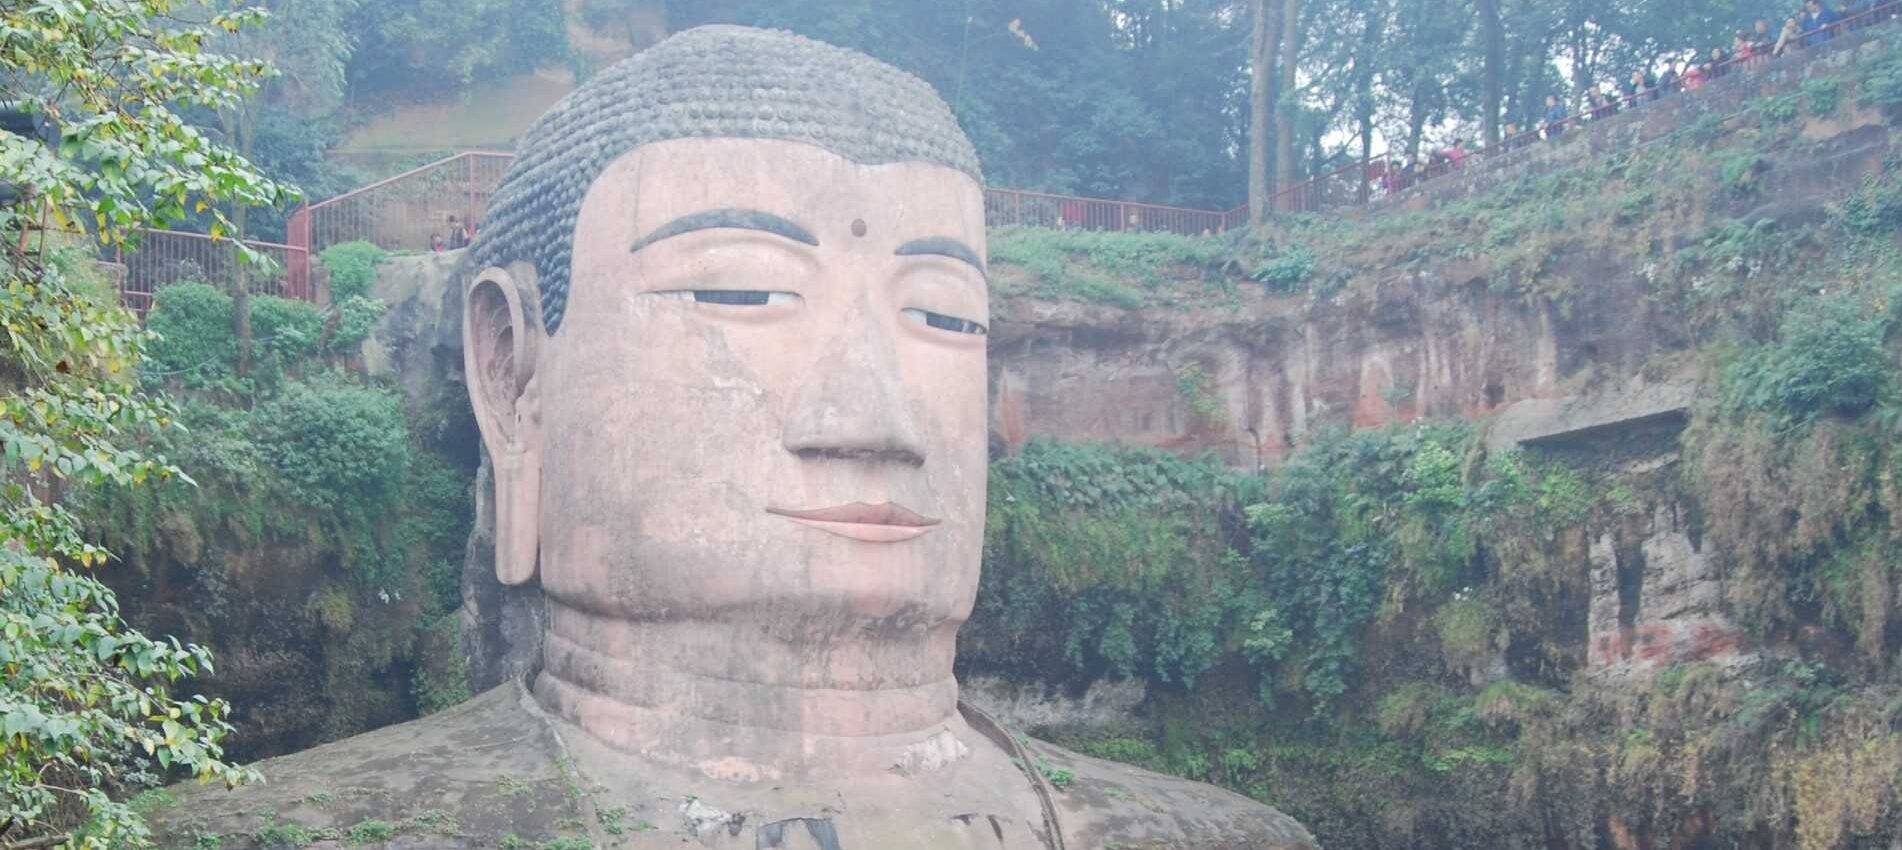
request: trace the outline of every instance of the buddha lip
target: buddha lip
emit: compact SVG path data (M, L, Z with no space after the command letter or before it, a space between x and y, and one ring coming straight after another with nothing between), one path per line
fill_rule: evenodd
M923 516L899 504L885 502L874 505L862 502L856 502L849 504L816 509L802 510L768 507L766 512L792 519L815 522L886 526L922 529L938 525L942 520Z

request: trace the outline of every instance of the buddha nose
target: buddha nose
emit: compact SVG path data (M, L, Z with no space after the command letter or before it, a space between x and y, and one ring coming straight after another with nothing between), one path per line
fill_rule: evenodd
M889 330L875 320L846 322L850 331L840 334L817 361L795 397L783 434L784 447L805 459L851 459L921 466L925 459L924 441L904 389L896 349ZM859 319L870 318L860 311Z

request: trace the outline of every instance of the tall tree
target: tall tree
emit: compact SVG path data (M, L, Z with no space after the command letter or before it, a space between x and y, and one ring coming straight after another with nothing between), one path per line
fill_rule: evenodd
M1297 172L1296 148L1297 118L1300 112L1300 83L1299 78L1301 39L1300 0L1282 0L1277 78L1279 91L1277 100L1275 184L1277 191L1285 191L1295 185Z
M1250 66L1250 121L1248 139L1248 201L1251 225L1259 225L1265 220L1272 194L1270 178L1272 148L1271 125L1275 100L1275 58L1278 41L1279 9L1271 9L1267 0L1252 0L1252 15Z
M137 372L145 334L112 293L80 280L92 267L92 242L123 243L141 227L173 225L197 208L209 212L213 233L230 233L229 204L278 204L289 192L187 122L178 109L226 110L254 91L268 69L263 63L210 52L214 37L257 23L263 13L209 0L123 0L89 3L0 0L0 101L58 127L57 144L0 133L0 181L21 190L15 203L0 207L0 270L8 296L0 304L0 440L6 447L0 480L0 821L14 846L56 845L88 850L148 845L140 815L112 794L140 776L159 779L174 771L236 783L253 775L225 761L220 743L229 728L225 703L177 695L180 677L210 670L210 656L203 648L149 638L124 624L112 592L84 571L109 555L85 541L59 497L105 481L125 487L178 473L176 468L131 446L169 423L173 411L140 393ZM80 231L80 245L61 246L61 230Z
M1503 97L1505 65L1504 31L1500 10L1500 0L1477 0L1484 57L1481 108L1481 125L1484 144L1489 147L1500 143L1499 120Z

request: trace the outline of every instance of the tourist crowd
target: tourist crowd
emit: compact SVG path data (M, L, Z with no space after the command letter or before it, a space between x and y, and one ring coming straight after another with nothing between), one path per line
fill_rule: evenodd
M1902 13L1902 0L1852 0L1831 5L1819 0L1806 0L1801 9L1778 27L1761 18L1751 29L1738 29L1729 45L1710 48L1710 52L1674 60L1667 56L1634 71L1617 82L1587 88L1575 113L1557 94L1546 97L1543 112L1523 124L1509 123L1502 128L1502 142L1491 148L1474 148L1458 138L1449 146L1432 153L1423 152L1397 168L1378 164L1370 167L1370 179L1387 192L1405 190L1420 181L1462 167L1468 158L1522 148L1540 139L1555 138L1586 121L1600 120L1679 91L1695 91L1738 68L1832 40L1844 31L1871 25Z

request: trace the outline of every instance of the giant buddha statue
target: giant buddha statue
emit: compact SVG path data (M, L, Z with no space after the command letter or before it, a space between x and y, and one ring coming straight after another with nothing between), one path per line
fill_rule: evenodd
M246 831L267 843L289 829L347 842L366 838L419 847L511 847L585 840L598 847L883 848L1307 848L1313 839L1286 815L1227 791L1082 756L1012 734L961 701L953 670L957 635L978 590L987 480L986 235L978 159L948 108L926 83L863 55L782 32L706 26L682 33L590 79L530 129L465 265L464 351L468 389L492 470L496 575L504 584L540 586L547 612L539 670L446 712L262 764L269 783L232 792L194 790L167 820L171 836L216 831L227 849Z

